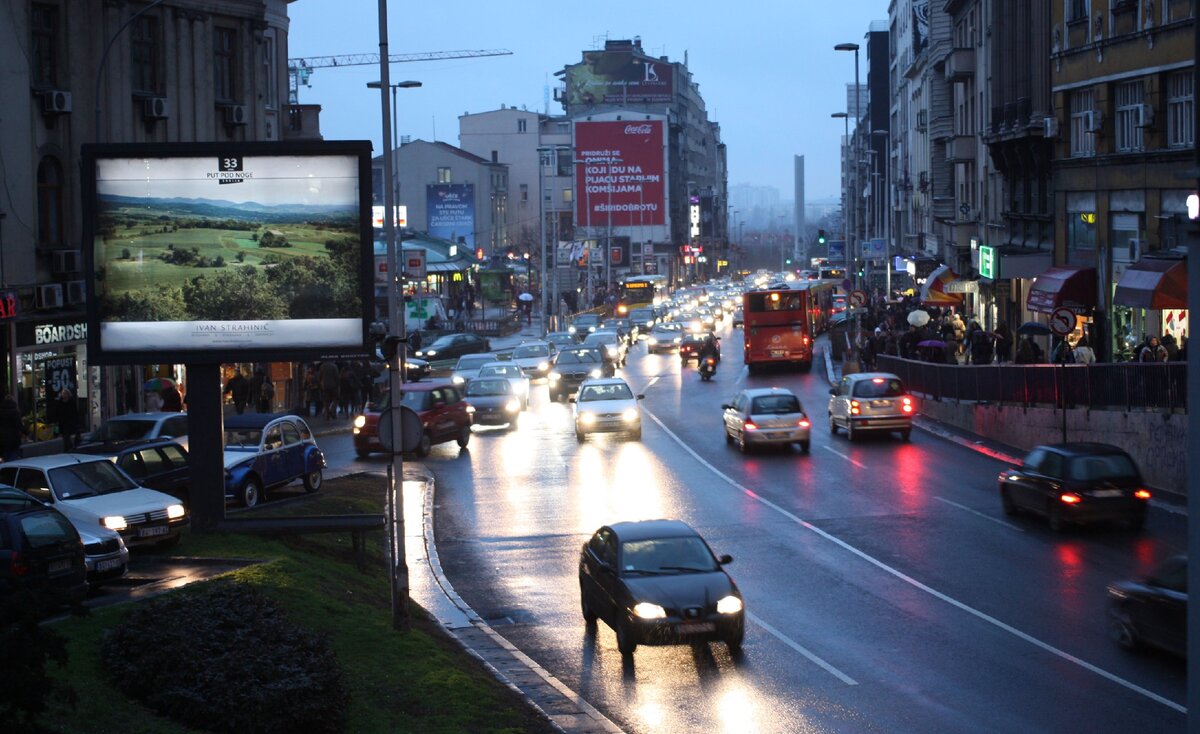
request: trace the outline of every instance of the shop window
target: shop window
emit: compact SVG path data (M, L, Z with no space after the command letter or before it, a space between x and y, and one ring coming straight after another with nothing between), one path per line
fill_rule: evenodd
M64 200L62 167L56 158L46 157L39 163L37 177L38 203L38 224L37 241L39 247L56 248L63 244L63 204Z
M1068 261L1077 262L1077 256L1081 255L1088 259L1092 259L1097 248L1096 217L1095 213L1091 211L1085 212L1068 212Z
M1167 126L1168 146L1172 148L1190 148L1194 143L1194 121L1193 117L1194 93L1193 71L1189 70L1170 75L1168 79Z

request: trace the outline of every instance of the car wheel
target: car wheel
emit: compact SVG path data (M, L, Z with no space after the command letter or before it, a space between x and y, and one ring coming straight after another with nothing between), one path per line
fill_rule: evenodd
M853 442L856 437L856 433L853 422L850 420L847 421L846 429L847 441Z
M836 435L838 430L835 422L831 413L829 415L829 430L831 435Z
M1051 531L1056 532L1060 532L1064 530L1065 524L1061 511L1056 502L1052 500L1047 509L1048 524Z
M306 492L315 492L320 490L323 482L323 470L319 468L304 475L303 482Z
M725 437L725 441L727 445L731 445L735 442L732 435L729 431L727 426L724 431Z
M906 441L910 441L911 429L905 429L900 432L900 436L901 440Z
M1140 531L1144 528L1146 517L1145 513L1143 512L1134 516L1127 521L1127 527L1132 531L1136 532Z
M262 491L259 482L256 478L250 478L245 483L240 491L239 500L240 504L246 508L252 508L257 506L260 502L262 498Z
M587 600L587 597L581 584L580 591L581 612L586 625L590 628L594 628L597 622L598 616L591 608Z
M806 440L798 443L801 449L805 454L810 452L810 440Z
M576 438L578 443L583 443L585 439L585 434L577 430L575 433Z
M737 658L742 654L744 637L744 623L738 627L735 633L725 640L726 645L731 657Z
M178 546L181 540L182 534L177 532L164 540L158 543L157 547L161 549L169 549Z
M631 439L636 441L640 441L642 437L642 430L640 426L631 432Z
M1010 516L1014 516L1018 514L1019 510L1014 500L1012 499L1011 494L1008 488L1003 485L1000 490L1001 501L1004 514Z
M1109 633L1111 638L1119 645L1128 650L1136 650L1139 646L1139 640L1135 629L1132 623L1124 613L1118 616L1114 615L1110 616L1109 625Z
M415 450L416 455L420 457L425 457L429 455L432 445L432 439L428 431L423 431L419 443Z
M618 649L622 656L632 656L636 650L638 643L635 632L630 627L629 623L623 620L617 622L616 633Z
M461 448L467 448L471 434L471 430L469 426L462 428L457 439L458 446Z
M355 453L358 459L365 459L372 453L368 450L362 449L356 449Z
M750 448L746 440L744 430L739 436L737 441L737 445L740 452L744 454L750 452Z

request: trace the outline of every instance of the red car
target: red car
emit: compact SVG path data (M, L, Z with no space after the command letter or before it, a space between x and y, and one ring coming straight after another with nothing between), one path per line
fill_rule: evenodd
M419 416L423 429L420 441L414 451L416 455L423 457L428 455L432 445L456 440L461 448L467 447L471 435L472 413L470 406L464 399L459 387L444 381L426 383L405 383L402 390L401 405L411 408ZM373 452L383 452L387 450L379 441L378 425L380 417L390 406L390 395L385 395L380 403L368 405L368 409L354 419L353 436L355 451L359 458L364 458Z

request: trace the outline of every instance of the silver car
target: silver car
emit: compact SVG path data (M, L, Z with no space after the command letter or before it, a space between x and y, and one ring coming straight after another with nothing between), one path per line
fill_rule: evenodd
M462 386L470 380L478 376L480 368L496 361L500 358L495 353L477 353L461 356L455 365L451 374L451 382L456 385Z
M635 395L627 383L621 378L599 378L586 380L581 384L578 393L569 400L575 404L575 435L581 443L590 432L617 432L626 433L635 440L641 440L641 411L638 402L645 397L641 394Z
M830 389L829 416L831 434L835 434L840 427L845 429L849 440L853 441L860 433L868 431L898 432L904 440L908 440L916 407L915 402L898 376L888 373L871 372L851 374L844 377L836 388Z
M738 393L731 402L722 406L725 437L727 443L736 443L742 452L749 451L752 446L796 444L807 453L810 448L810 422L798 397L788 389L774 388L745 389Z

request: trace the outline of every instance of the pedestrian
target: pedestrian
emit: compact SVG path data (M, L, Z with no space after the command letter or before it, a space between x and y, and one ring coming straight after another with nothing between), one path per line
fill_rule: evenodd
M408 344L410 349L414 352L421 349L422 343L422 335L420 329L418 328L412 331L408 338Z
M161 412L163 406L161 394L159 391L148 391L145 396L145 407L148 412Z
M22 451L21 444L28 436L22 423L20 411L11 394L6 394L0 404L0 460L7 461L12 461L22 458Z
M996 337L995 342L995 349L997 362L1002 364L1012 362L1013 334L1006 321L999 321L995 330Z
M325 419L329 420L336 419L338 395L340 384L340 371L336 363L331 360L324 360L319 367L319 380L321 389L323 405L323 414Z
M240 369L236 369L233 377L228 380L223 390L223 395L231 395L234 405L236 413L240 415L244 413L248 401L249 391L249 382L242 373Z
M348 418L353 412L360 393L360 384L351 364L347 363L342 367L339 377L339 401L343 416Z
M1074 363L1074 352L1068 340L1064 338L1057 338L1055 341L1055 346L1053 350L1051 359L1054 364L1070 364Z
M276 396L274 384L269 377L264 374L262 383L261 383L256 404L256 410L260 413L269 413L273 412L274 401Z
M975 365L986 365L991 364L994 355L993 338L992 334L982 329L976 321L971 321L970 328L973 332L970 345L971 355L971 363Z
M1139 352L1138 357L1138 362L1165 362L1168 358L1167 350L1161 344L1157 336L1151 336Z
M265 371L262 365L254 368L254 372L249 382L249 403L257 406L260 402L260 393L264 382L266 378Z
M171 383L160 391L163 402L162 410L169 412L183 412L183 404L182 395L174 383Z
M70 452L74 450L79 429L79 416L77 402L72 392L64 387L59 393L55 406L55 417L59 434L62 440L62 452Z
M1079 364L1089 365L1094 363L1096 359L1094 351L1090 346L1087 336L1085 335L1077 343L1074 350L1074 361Z
M1175 338L1173 334L1168 333L1163 336L1160 342L1167 352L1167 361L1177 361L1179 350Z
M1034 345L1029 335L1024 335L1020 337L1016 352L1015 364L1032 364L1036 363L1034 349Z
M304 384L305 404L305 411L306 416L315 416L320 415L321 409L321 393L315 366L307 365L305 372Z

